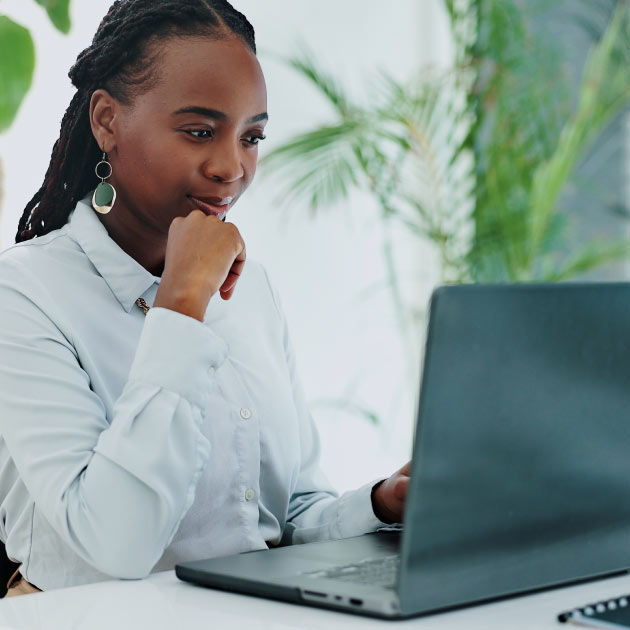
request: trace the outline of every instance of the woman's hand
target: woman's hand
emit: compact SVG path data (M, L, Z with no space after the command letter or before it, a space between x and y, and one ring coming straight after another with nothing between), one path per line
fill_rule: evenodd
M223 299L230 300L245 263L246 255L245 244L235 224L223 222L215 216L205 214L199 210L194 210L185 217L178 217L173 220L169 228L165 258L164 269L154 305L177 311L203 321L210 298L218 291Z
M372 505L375 515L383 522L388 523L401 522L403 517L405 503L410 476L411 465L410 461L384 481L372 492Z

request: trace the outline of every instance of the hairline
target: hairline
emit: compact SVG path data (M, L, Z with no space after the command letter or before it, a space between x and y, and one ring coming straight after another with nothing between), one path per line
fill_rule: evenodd
M135 63L144 65L146 70L134 70L128 66L121 68L120 72L106 80L101 87L106 90L123 105L131 105L132 101L155 88L159 85L162 80L156 69L163 56L162 45L173 40L183 40L196 39L202 41L220 41L232 39L239 41L256 57L256 53L242 36L232 30L222 22L218 27L199 26L199 30L187 33L175 26L173 30L165 35L155 34L150 35L142 44L142 51ZM124 74L130 79L137 77L137 81L123 79Z

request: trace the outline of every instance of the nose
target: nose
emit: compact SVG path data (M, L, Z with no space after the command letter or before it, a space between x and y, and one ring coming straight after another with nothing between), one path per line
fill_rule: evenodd
M214 144L211 152L207 157L202 166L203 174L206 178L227 183L235 181L243 177L245 172L240 156L238 146L235 146L233 142L224 142L220 144Z

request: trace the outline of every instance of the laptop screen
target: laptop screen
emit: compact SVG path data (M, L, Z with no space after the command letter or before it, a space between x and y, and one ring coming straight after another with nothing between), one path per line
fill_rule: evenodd
M414 451L414 464L405 517L400 593L403 610L420 612L515 593L613 572L630 567L630 284L562 284L556 285L457 286L438 288L432 300Z

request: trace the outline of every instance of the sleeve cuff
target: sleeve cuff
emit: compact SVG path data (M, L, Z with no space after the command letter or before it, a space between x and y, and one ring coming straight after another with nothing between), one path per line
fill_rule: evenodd
M228 354L228 347L226 342L212 331L207 325L191 317L166 308L154 307L147 314L134 359L129 374L129 380L136 380L161 387L180 394L192 403L200 407L205 406L209 392L208 384L214 370L222 364Z
M362 486L358 489L347 492L341 496L339 506L339 527L342 538L357 536L374 531L381 527L389 525L377 518L373 511L371 497L372 487L382 479L377 479Z

